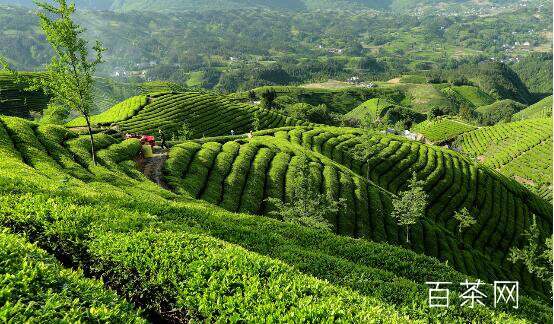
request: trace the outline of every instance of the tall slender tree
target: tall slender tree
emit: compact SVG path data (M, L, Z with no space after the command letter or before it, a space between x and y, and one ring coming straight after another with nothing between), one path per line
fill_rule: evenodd
M393 206L392 216L397 220L397 224L405 227L406 233L406 243L410 243L409 236L409 227L421 222L419 221L425 216L425 212L428 202L428 194L423 190L423 181L418 181L416 173L414 172L411 179L408 184L408 189L399 193L398 197L393 198L392 202Z
M93 133L90 117L93 100L92 94L93 78L97 65L103 62L102 56L105 49L100 41L96 41L92 48L94 55L89 55L88 43L82 36L84 29L73 21L72 16L76 10L74 3L68 4L66 0L53 0L52 4L39 1L34 2L40 9L37 13L41 28L54 52L51 62L47 65L43 76L31 79L29 90L37 90L41 89L50 95L51 103L59 106L69 111L75 111L84 117L90 139L91 151L93 164L96 165L96 156ZM19 74L15 71L10 69L6 59L1 59L4 68L10 71L19 78Z

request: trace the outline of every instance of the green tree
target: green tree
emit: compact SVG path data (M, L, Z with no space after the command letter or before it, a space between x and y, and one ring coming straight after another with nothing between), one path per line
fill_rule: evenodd
M41 120L39 121L43 124L52 124L63 125L68 117L69 117L69 112L63 107L56 105L54 105L50 104L43 112L43 116Z
M468 228L472 226L477 222L465 207L460 211L455 212L454 217L458 222L458 234L460 238L464 229Z
M275 210L271 211L270 214L283 221L326 231L331 231L332 225L326 220L341 210L344 206L344 199L335 200L328 195L320 194L317 190L310 171L310 161L303 156L298 162L294 177L293 191L289 203L276 198L268 198L267 201L275 207Z
M275 90L273 89L268 89L261 94L262 100L261 104L263 105L261 106L267 109L272 109L274 106L274 102L277 97L277 94Z
M185 141L191 139L194 133L189 124L186 120L182 125L180 129L175 132L173 136L173 140Z
M253 130L257 131L260 130L261 126L261 122L260 113L259 109L253 113L252 126Z
M406 243L410 243L409 238L409 227L416 224L424 217L428 199L428 195L423 189L423 182L417 180L417 176L414 171L412 178L408 184L408 190L399 193L398 197L393 198L392 202L393 206L392 216L397 220L397 224L405 227L406 233Z
M50 63L46 66L44 76L31 79L29 90L43 90L51 96L51 103L71 111L75 111L82 115L86 122L90 140L93 165L96 165L96 156L93 133L90 118L91 109L93 101L92 93L93 77L97 65L102 63L102 54L106 50L98 40L93 47L95 54L93 58L89 57L88 43L80 36L85 30L73 21L72 16L76 11L74 3L68 5L66 0L54 0L53 4L38 1L34 3L43 10L37 13L41 28L54 53ZM1 59L3 67L19 78L19 74L15 71L11 70L6 59Z
M248 90L248 96L250 100L251 101L255 101L257 98L256 92L254 90L250 90L249 92Z
M529 229L524 232L523 236L527 237L526 244L522 249L515 247L510 250L509 260L513 263L522 262L526 267L530 273L534 274L541 279L552 283L553 279L552 266L553 268L553 242L552 237L549 237L543 242L541 238L541 234L536 219L535 214Z

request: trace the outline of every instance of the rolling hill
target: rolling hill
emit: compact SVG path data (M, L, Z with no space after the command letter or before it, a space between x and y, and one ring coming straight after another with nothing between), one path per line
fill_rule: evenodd
M179 93L169 93L164 92L155 94L145 95L131 98L98 115L92 116L92 123L101 127L114 127L126 133L156 134L160 128L169 135L178 133L185 123L192 132L192 138L227 135L233 130L236 134L245 133L255 128L255 118L259 119L259 128L268 128L307 124L309 123L295 120L280 113L232 101L222 96L195 92ZM86 125L83 118L77 118L66 124L71 127L81 127Z
M411 249L446 261L462 272L488 279L515 276L535 286L505 259L510 245L515 243L532 214L539 215L541 225L551 229L551 207L518 184L484 167L478 166L455 152L406 140L402 138L374 133L369 139L374 145L374 152L367 163L356 162L350 153L362 140L360 131L353 129L321 127L296 127L263 131L249 141L238 141L233 138L205 139L201 143L187 142L173 148L166 166L166 174L170 183L180 190L230 210L264 214L268 209L264 202L267 197L286 198L290 185L289 175L295 167L295 156L309 156L322 192L348 199L348 212L330 220L337 233L401 244L402 231L388 216L391 195L403 189L413 171L426 183L425 188L431 197L426 219L422 227L415 230ZM468 232L462 240L467 244L464 250L457 248L460 243L453 233L456 225L451 213L465 206L479 219L478 227ZM275 139L267 138L273 133Z
M497 101L492 104L476 108L475 110L478 114L477 120L480 120L480 123L486 125L492 125L496 124L500 122L508 122L512 120L513 115L521 111L527 107L525 105L513 100L509 99L506 99Z
M526 119L521 121L504 124L500 124L490 127L483 127L477 130L462 134L456 143L466 153L478 158L483 164L495 169L509 177L513 178L529 187L546 199L551 200L552 182L552 118L542 118L540 119Z
M395 104L385 99L373 98L363 103L346 114L344 116L349 119L357 120L362 122L367 121L375 121L379 120L390 123L391 125L404 118L409 118L417 122L425 120L426 116L410 109Z
M515 64L512 67L526 85L529 90L535 97L542 98L545 96L551 95L553 90L552 82L553 74L553 64L552 53L537 53L535 52L523 58Z
M461 73L467 77L472 82L481 89L497 100L510 99L525 104L531 104L533 101L533 97L518 75L509 67L505 64L497 62L484 62L486 63L481 63L477 66L466 69L462 69Z
M286 321L299 317L316 322L338 320L364 322L369 320L426 322L438 319L457 322L468 318L475 321L510 322L522 320L545 323L552 315L551 310L539 300L521 296L519 309L485 307L477 309L455 308L440 311L427 306L427 286L422 283L437 276L463 282L468 276L437 260L392 245L348 238L280 222L269 218L227 212L215 206L172 193L157 186L136 170L133 160L141 151L138 140L121 140L105 134L96 134L100 165L92 166L86 138L58 126L37 124L14 117L0 117L0 226L9 230L0 234L0 255L7 252L8 258L1 258L0 277L13 281L19 290L10 290L22 298L7 306L9 319L26 319L32 315L54 321L63 320L87 321L97 319L140 323L148 321L218 321L233 317L256 321L272 318ZM63 266L85 269L77 273L65 269L43 250L63 261ZM461 288L453 286L451 292L453 302L458 301ZM103 285L82 276L103 278ZM62 299L57 293L60 284L65 288ZM56 304L48 302L41 296L55 298ZM47 275L48 285L39 281Z
M552 116L553 103L553 99L552 95L547 97L536 103L518 112L512 116L512 120L532 119L537 118L546 118Z
M462 134L476 129L477 127L462 121L451 118L439 118L434 120L427 120L420 123L413 127L412 131L419 133L424 135L426 139L434 143L439 144L445 143L453 140Z
M473 86L469 86L453 86L442 89L443 92L449 97L459 106L473 107L474 108L482 106L489 105L496 101L489 95L477 87Z
M144 10L145 11L156 11L160 12L186 10L209 10L259 8L275 9L298 10L316 10L375 9L388 10L393 9L397 11L411 10L415 7L432 5L446 1L432 0L419 1L407 0L341 0L335 1L323 0L220 0L207 2L200 0L163 0L154 2L143 0L102 0L98 1L84 0L76 0L75 3L81 8L97 10L134 11ZM0 3L11 4L26 6L33 6L32 0L0 0ZM471 3L471 1L456 1L452 0L447 2L457 3L464 2Z

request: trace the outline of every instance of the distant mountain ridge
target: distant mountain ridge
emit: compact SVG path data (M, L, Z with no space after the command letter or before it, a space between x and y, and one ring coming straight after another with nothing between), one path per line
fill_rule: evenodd
M258 8L300 10L335 9L357 9L408 10L417 6L430 5L440 3L469 3L474 2L469 0L424 0L420 1L412 0L214 0L210 1L202 0L160 0L156 1L140 0L73 0L80 9L124 11L163 11L186 10L209 10ZM18 5L32 7L34 5L32 0L0 0L0 4ZM515 0L493 0L492 3L504 3L515 2Z

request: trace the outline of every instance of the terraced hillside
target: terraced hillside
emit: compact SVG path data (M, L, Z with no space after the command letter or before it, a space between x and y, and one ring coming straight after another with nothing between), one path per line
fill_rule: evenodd
M137 140L122 141L104 134L96 134L100 165L92 166L86 138L58 126L41 126L18 118L0 117L0 228L0 254L8 252L7 258L1 257L0 278L15 283L5 298L19 297L12 303L3 305L7 321L24 321L32 316L51 321L118 321L139 323L149 321L221 321L234 317L257 323L270 318L286 321L301 318L309 322L335 321L358 322L378 321L397 322L442 320L453 323L468 320L487 322L511 322L519 320L546 322L553 316L547 303L521 296L519 309L485 307L477 309L457 308L438 310L427 306L427 287L424 282L438 277L463 282L467 276L434 259L394 246L328 234L262 217L227 212L211 205L174 194L156 186L135 169L134 159L141 151ZM460 288L452 286L452 302L459 302ZM85 270L77 273L62 268L61 264ZM82 277L103 277L100 283ZM63 262L58 263L40 248ZM65 288L63 295L57 294L61 285Z
M439 118L434 120L427 120L414 126L411 130L424 135L426 139L434 143L440 144L446 142L451 141L461 134L477 129L477 127L468 123L450 118Z
M552 116L553 102L553 97L549 96L532 105L513 115L512 118L514 120L531 119L536 118L546 118Z
M509 177L513 178L533 189L546 199L551 200L552 180L552 121L549 117L540 119L531 119L488 127L484 127L474 131L463 134L457 142L464 152L478 158L483 164L495 169Z
M377 133L368 139L375 147L365 164L353 160L352 153L363 140L361 131L353 129L321 127L297 127L260 132L252 141L235 141L231 138L218 139L216 143L205 139L203 144L187 142L172 149L166 166L168 178L177 188L233 211L238 210L254 213L265 213L264 199L268 197L282 197L286 200L286 192L290 189L288 176L294 167L294 156L306 154L310 157L321 190L347 199L350 203L348 212L330 220L338 233L397 243L401 241L401 231L390 219L388 213L390 194L402 191L413 171L425 182L425 189L430 195L430 204L424 224L416 229L410 248L448 262L462 272L491 280L495 278L518 277L529 288L543 291L543 284L533 279L522 269L506 260L510 247L519 244L522 232L528 225L533 214L538 215L541 226L545 229L552 228L551 206L519 185L488 169L477 165L455 152ZM460 242L455 233L457 224L451 215L465 206L478 220L478 224L464 235L465 250L459 248ZM375 194L375 185L384 188L379 198ZM358 176L349 175L343 167L353 170ZM276 139L270 140L265 135L274 134ZM341 165L333 167L328 158ZM364 183L362 177L367 177L371 182ZM285 161L292 161L287 169Z
M23 91L27 87L24 82L24 79L28 77L35 77L36 74L22 74L23 83L18 83L11 74L0 72L0 115L16 116L26 118L30 118L32 112L39 113L45 109L48 103L49 99L46 95L41 92L37 92Z
M256 116L259 120L259 128L269 128L296 125L309 124L291 118L279 113L244 104L233 102L221 96L191 92L184 93L161 93L135 97L131 98L126 101L115 106L101 114L92 117L92 122L100 126L116 126L121 131L131 133L137 133L156 134L159 128L170 134L174 134L182 129L184 123L191 129L193 138L209 136L229 135L232 129L235 133L246 133L254 128ZM68 123L69 127L85 126L84 119L78 118Z
M473 107L478 107L482 106L489 105L495 102L495 99L477 87L473 86L453 86L442 89L442 92L446 94L450 98L460 106Z
M376 121L378 120L392 124L401 119L407 117L417 121L422 121L427 117L422 114L405 107L399 106L385 99L377 98L373 98L366 101L346 114L345 115L346 118L362 121Z

